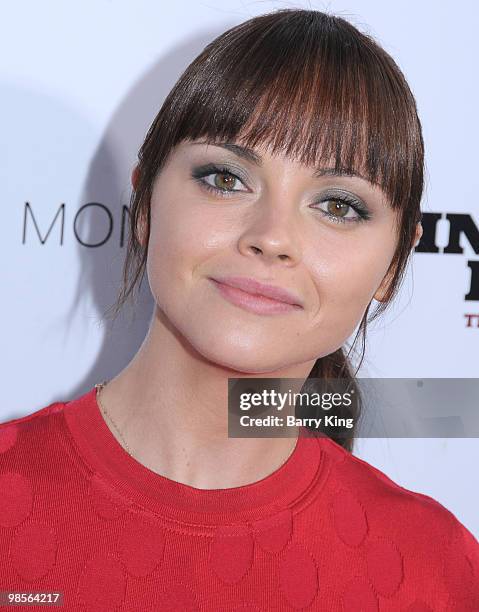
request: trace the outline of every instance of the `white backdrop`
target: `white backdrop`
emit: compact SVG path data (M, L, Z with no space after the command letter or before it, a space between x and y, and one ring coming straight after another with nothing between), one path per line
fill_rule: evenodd
M460 235L460 253L442 253L451 229L445 214L466 214L478 227L477 190L477 74L479 5L472 0L415 2L408 0L394 3L371 0L287 2L224 0L161 2L154 0L86 0L79 2L19 0L3 4L0 25L0 132L3 140L0 155L2 291L1 310L3 346L1 369L4 392L0 409L0 421L28 414L52 402L77 397L99 381L113 376L131 360L145 335L152 304L147 290L131 325L124 316L112 330L101 321L103 309L115 300L125 248L121 246L121 210L128 203L130 174L139 145L164 98L184 68L208 42L224 30L255 15L278 8L297 7L325 10L344 17L374 36L396 60L404 72L417 99L427 150L427 188L422 207L424 212L441 214L436 237L437 253L416 253L396 306L370 329L366 359L360 375L384 377L479 378L479 300L464 299L473 282L472 266L479 266L479 237ZM381 469L399 484L438 499L479 538L478 439L360 439L355 454ZM111 225L111 234L100 247L83 246L104 241Z

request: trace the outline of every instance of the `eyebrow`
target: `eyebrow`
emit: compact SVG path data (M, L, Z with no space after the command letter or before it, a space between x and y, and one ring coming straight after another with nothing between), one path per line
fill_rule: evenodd
M221 147L250 162L259 167L262 167L262 157L254 150L234 143L224 142L219 142L211 140L202 140L190 144L203 144ZM369 179L355 171L337 171L333 168L318 168L313 173L313 178L319 178L323 176L341 176L356 177L369 182Z

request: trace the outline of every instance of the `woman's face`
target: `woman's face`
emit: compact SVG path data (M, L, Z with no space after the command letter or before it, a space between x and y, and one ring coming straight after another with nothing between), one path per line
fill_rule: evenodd
M381 190L360 177L325 174L314 176L313 169L283 156L271 156L265 148L255 149L256 160L239 149L233 150L199 140L182 142L172 152L154 185L151 201L151 226L147 262L147 272L151 289L157 305L186 340L207 359L237 371L254 373L271 372L317 359L338 349L353 333L371 299L378 293L396 248L395 215ZM296 296L301 305L269 314L248 310L229 300L211 278L228 276L247 277L288 290Z

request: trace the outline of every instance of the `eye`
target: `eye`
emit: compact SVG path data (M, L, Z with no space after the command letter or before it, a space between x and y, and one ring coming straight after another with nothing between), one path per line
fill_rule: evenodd
M357 199L343 193L341 196L325 196L318 204L325 205L325 209L315 206L311 206L320 212L334 223L355 223L365 221L370 219L371 215L365 205Z
M243 180L224 166L217 166L213 164L208 165L197 168L192 171L192 178L198 182L200 186L221 196L227 196L236 192L247 192L249 189L236 189L235 186L239 184L244 186Z
M222 191L238 191L233 187L239 182L241 182L240 179L233 174L229 172L222 171L210 174L205 176L205 184L211 187L213 187ZM213 184L207 181L210 177L214 177L212 178Z

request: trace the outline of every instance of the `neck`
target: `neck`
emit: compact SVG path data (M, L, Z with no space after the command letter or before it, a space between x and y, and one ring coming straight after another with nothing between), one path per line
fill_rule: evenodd
M228 438L228 378L254 377L267 378L294 378L304 382L315 362L302 364L273 372L250 374L219 365L208 360L192 348L172 327L162 314L156 309L147 335L141 347L130 363L101 390L101 403L111 420L106 423L119 443L125 447L125 441L133 457L148 468L170 479L202 489L227 488L246 485L266 477L282 465L293 452L298 431L292 429L287 438Z

